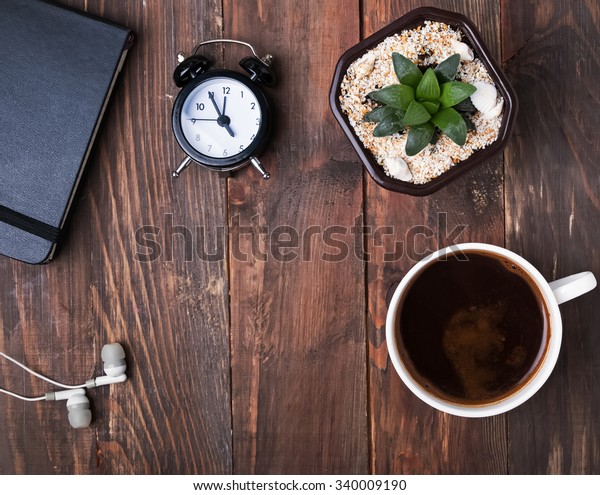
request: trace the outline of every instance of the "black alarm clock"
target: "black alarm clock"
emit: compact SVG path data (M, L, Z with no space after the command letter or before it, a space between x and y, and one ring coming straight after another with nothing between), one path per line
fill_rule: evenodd
M268 100L261 87L274 87L275 76L270 66L272 59L270 54L260 59L250 44L236 40L219 39L201 42L195 48L191 56L185 58L182 53L178 55L179 64L174 73L175 84L182 88L175 101L172 114L172 125L174 134L179 144L187 156L172 175L177 178L188 165L194 162L213 171L230 172L251 164L261 173L264 179L269 179L270 175L261 164L258 157L267 144L271 126L271 115ZM242 59L239 64L249 75L226 69L209 69L211 64L208 58L196 53L201 46L215 43L233 43L247 46L253 54Z

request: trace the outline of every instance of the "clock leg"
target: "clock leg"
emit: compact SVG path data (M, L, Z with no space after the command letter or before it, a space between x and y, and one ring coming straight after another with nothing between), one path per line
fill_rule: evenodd
M259 160L255 157L251 157L250 160L251 164L261 173L262 177L266 180L270 179L270 175L264 168Z
M192 159L188 156L181 162L176 171L173 172L172 175L174 178L178 178L180 175L180 173L192 163Z

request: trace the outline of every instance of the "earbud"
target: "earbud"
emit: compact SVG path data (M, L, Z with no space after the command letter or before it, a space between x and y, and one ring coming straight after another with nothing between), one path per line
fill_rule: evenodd
M83 389L76 389L72 390L68 390L55 392L50 392L46 393L45 398L46 401L52 401L67 400L68 419L71 426L76 429L88 427L91 423L92 415L90 408L90 403Z
M127 368L125 357L125 351L120 343L111 343L103 346L101 353L101 357L104 364L103 368L107 376L116 377L124 374Z
M94 378L81 385L69 385L55 381L34 371L13 358L1 352L0 357L3 357L22 368L29 373L64 390L49 392L40 397L28 397L0 388L0 392L28 402L45 400L50 401L67 400L68 419L73 428L83 428L90 425L92 418L89 400L86 395L84 388L94 388L100 386L123 382L127 380L125 354L123 347L118 343L112 343L103 346L101 353L105 375Z
M103 346L101 353L105 375L88 380L85 385L86 388L94 388L100 386L123 382L127 380L127 377L125 373L127 367L125 359L125 352L120 343L111 343Z

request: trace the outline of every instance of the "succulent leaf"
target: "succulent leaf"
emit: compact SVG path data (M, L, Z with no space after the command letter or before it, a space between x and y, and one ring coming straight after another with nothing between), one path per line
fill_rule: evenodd
M382 137L391 135L396 133L404 129L401 118L392 116L384 119L379 122L373 132L374 137Z
M402 112L400 119L403 115L403 112L393 107L387 106L382 106L376 108L369 112L365 114L363 118L365 122L379 122L384 119L394 116L398 111Z
M392 57L394 70L398 79L402 84L406 84L414 89L416 89L423 76L420 70L411 60L396 52L392 52Z
M430 115L435 115L438 111L440 106L439 101L434 101L436 102L430 101L422 101L421 104L423 105Z
M470 84L455 81L451 81L441 85L441 94L439 100L443 109L451 107L461 102L470 96L476 91L476 87Z
M440 96L440 87L433 69L429 68L425 73L416 89L415 94L417 98L428 100L438 100Z
M405 150L408 156L414 156L424 149L431 141L435 132L435 126L428 121L427 123L411 126L409 130Z
M466 124L462 116L457 111L452 108L446 108L441 110L435 115L431 117L431 122L437 126L442 131L453 141L460 146L465 145L467 134L467 129Z
M455 54L442 61L435 69L435 74L439 83L442 84L451 81L455 79L458 68L460 61L460 54Z
M474 113L478 110L476 108L473 104L470 97L464 100L453 106L454 109L461 113L468 113L466 114Z
M425 123L431 119L431 115L430 114L423 105L415 100L413 100L410 104L403 119L403 125L416 125Z
M476 127L469 117L464 114L461 114L462 117L465 122L467 130L467 131L476 130Z
M404 110L408 108L410 102L414 100L414 89L410 86L402 84L395 84L397 85L392 85L373 92L369 93L369 97L378 102L387 105Z

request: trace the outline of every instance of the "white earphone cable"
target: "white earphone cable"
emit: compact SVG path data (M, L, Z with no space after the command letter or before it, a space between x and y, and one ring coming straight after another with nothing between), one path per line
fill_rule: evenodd
M2 352L0 352L0 356L6 359L20 367L31 374L41 379L58 387L66 389L76 389L81 388L86 386L86 384L74 385L69 385L58 382L51 379L34 371L18 361ZM3 389L0 389L9 394L17 397L26 400L23 396L19 396L18 394L14 394ZM36 398L35 400L41 400Z
M28 397L17 394L9 391L2 388L0 388L0 392L14 397L24 401L32 402L35 401L40 401L45 400L45 396L35 397Z

